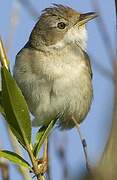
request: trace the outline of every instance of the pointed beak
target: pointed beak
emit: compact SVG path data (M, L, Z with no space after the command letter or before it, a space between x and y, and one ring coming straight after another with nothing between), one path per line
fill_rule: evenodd
M89 13L81 14L80 13L79 19L78 19L76 24L78 24L80 26L84 25L84 24L93 19L97 17L98 15L94 12L87 12Z

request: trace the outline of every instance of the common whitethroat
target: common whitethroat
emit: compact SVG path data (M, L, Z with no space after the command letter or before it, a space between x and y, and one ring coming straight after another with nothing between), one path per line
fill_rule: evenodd
M86 51L87 34L86 27L86 23L90 20L96 17L96 14L93 12L82 14L72 9L72 8L61 5L56 5L45 9L36 24L31 33L28 41L24 47L20 51L17 55L15 64L14 69L14 77L22 92L26 100L28 105L31 112L35 118L32 125L36 126L43 125L54 119L58 115L60 115L59 120L59 127L62 129L69 129L75 127L74 118L78 124L82 122L90 109L93 94L92 83L92 73L90 61L89 57Z

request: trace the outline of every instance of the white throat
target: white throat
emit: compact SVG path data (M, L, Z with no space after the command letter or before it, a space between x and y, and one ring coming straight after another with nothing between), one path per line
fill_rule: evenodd
M50 48L58 49L62 49L63 48L68 44L76 44L80 47L85 51L86 51L87 43L88 35L87 37L87 32L85 26L79 28L76 26L74 27L73 27L69 30L67 32L63 39L55 44L50 46Z

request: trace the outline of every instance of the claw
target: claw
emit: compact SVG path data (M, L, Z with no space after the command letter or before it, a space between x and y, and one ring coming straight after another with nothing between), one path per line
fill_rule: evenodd
M38 160L38 170L39 174L43 174L47 171L48 167L48 159L42 159L42 158Z
M64 114L64 112L60 112L56 115L56 119L59 120L62 118L63 118Z

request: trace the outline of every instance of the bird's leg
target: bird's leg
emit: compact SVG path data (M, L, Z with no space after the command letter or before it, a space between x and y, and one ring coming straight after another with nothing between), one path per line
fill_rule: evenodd
M88 157L87 144L85 139L82 135L81 131L80 130L80 126L74 117L72 117L72 119L74 122L76 126L77 130L79 134L80 139L82 144L85 157L86 163L86 167L89 173L91 173L91 169L89 163Z
M40 174L43 174L47 171L48 167L48 139L46 138L44 145L44 151L42 156L43 157L39 159L38 162L38 167Z

